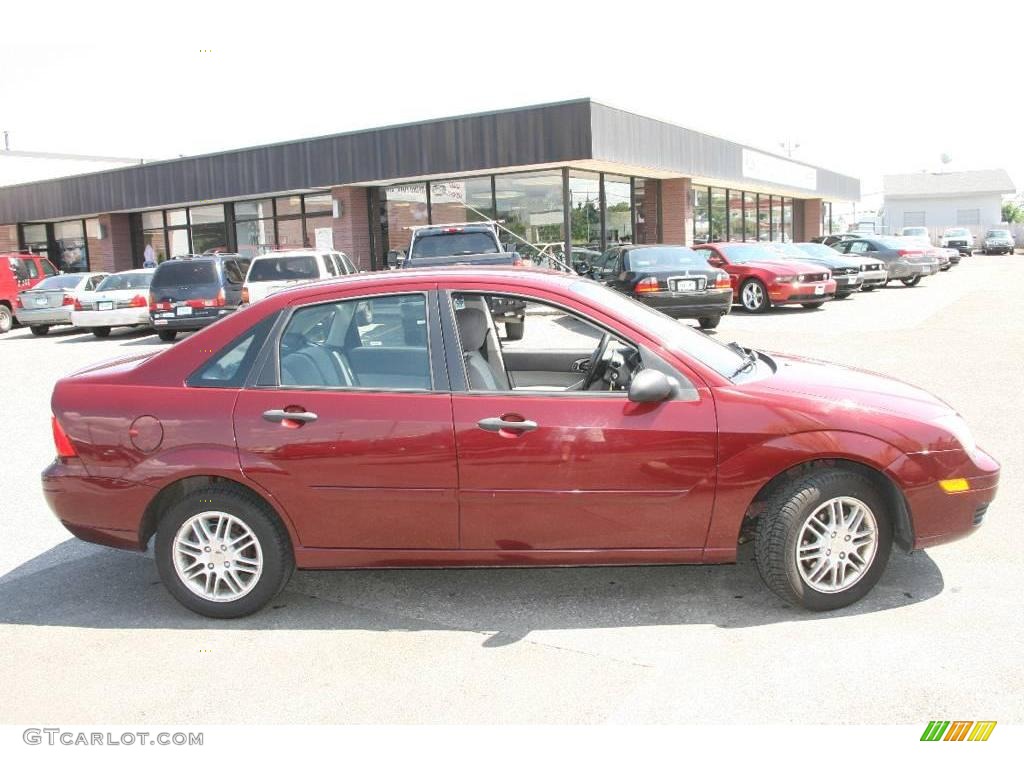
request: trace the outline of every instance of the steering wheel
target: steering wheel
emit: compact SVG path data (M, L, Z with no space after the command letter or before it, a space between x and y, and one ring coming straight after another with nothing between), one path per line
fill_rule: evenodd
M604 358L612 339L611 333L605 332L602 336L599 343L591 356L581 388L583 390L588 390L593 383L597 381L600 375L599 366Z

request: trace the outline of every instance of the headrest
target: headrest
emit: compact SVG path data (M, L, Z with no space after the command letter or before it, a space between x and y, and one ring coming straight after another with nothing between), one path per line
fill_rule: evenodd
M466 307L456 311L456 319L461 342L462 352L478 351L483 347L489 327L487 319L483 311L472 307Z

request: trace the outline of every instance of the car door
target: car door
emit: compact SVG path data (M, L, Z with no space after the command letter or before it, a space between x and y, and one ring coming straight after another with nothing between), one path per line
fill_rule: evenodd
M427 290L392 295L342 296L294 307L275 339L260 373L260 385L242 390L235 406L235 429L242 470L279 500L294 523L302 546L328 548L438 549L458 548L457 474L450 400L444 363L432 354L440 345L434 292Z
M681 396L655 405L631 403L624 392L516 387L515 376L503 383L501 357L532 354L554 368L588 361L605 330L614 331L624 348L642 352L646 364L657 365L672 373L672 367L603 318L596 319L544 295L516 296L527 304L524 339L495 346L489 332L479 351L495 370L496 389L472 388L465 369L474 350L463 350L468 334L461 334L459 313L479 299L472 294L453 293L443 305L446 350L463 349L462 357L449 355L454 425L458 459L461 547L480 550L689 549L699 552L707 532L715 486L715 414L710 392L701 384L675 371Z

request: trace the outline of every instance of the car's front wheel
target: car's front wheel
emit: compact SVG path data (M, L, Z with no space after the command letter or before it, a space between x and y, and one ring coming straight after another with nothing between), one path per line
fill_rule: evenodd
M766 311L770 306L770 301L765 284L760 280L756 278L751 278L742 284L740 293L741 303L746 310L753 313L761 313Z
M155 555L161 579L171 595L190 610L214 618L235 618L250 614L262 608L282 590L294 571L294 556L287 532L278 517L260 501L244 491L213 486L192 492L171 507L161 519L157 529Z
M910 278L902 278L901 281L905 287L913 287L919 284L921 280L921 275L916 275Z
M861 289L862 291L866 292L870 292L876 289L877 286L875 284L871 284L869 285L863 285Z
M759 516L755 537L755 558L759 572L766 584L781 597L799 606L816 611L834 610L853 603L865 596L879 579L886 566L892 545L892 525L888 502L875 484L861 474L845 469L822 468L798 476L780 486L768 501L764 512Z

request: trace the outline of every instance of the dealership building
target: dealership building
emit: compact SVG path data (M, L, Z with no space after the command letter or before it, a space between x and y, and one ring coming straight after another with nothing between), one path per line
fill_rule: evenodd
M859 200L860 180L585 99L351 132L192 157L144 163L74 176L0 187L0 251L29 250L45 254L63 270L118 270L141 266L146 255L161 260L181 254L223 251L252 255L275 248L330 247L346 252L362 269L382 269L390 252L408 247L410 225L500 219L503 239L599 249L622 242L691 244L712 240L801 241L832 230L831 203Z

